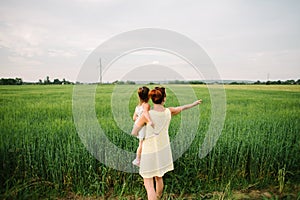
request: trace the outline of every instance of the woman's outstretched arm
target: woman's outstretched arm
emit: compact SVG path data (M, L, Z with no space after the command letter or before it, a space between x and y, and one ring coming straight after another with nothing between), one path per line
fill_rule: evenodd
M190 104L188 104L181 106L175 107L171 107L169 108L171 112L172 115L175 115L180 113L181 111L189 109L200 104L201 102L202 104L202 99L198 100Z

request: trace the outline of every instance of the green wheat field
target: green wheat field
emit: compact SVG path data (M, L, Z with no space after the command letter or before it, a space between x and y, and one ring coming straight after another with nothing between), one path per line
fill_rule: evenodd
M198 98L203 98L203 103L200 107L200 122L196 136L188 150L179 159L174 162L174 171L167 173L164 177L165 185L163 199L239 199L235 195L239 194L241 199L247 197L251 191L260 191L255 198L296 199L300 197L300 86L296 85L287 86L283 85L274 86L262 85L226 85L226 117L222 133L213 150L203 160L198 157L199 147L203 140L210 123L211 109L209 91L205 85L192 85L193 89ZM143 180L139 175L118 171L104 165L91 155L80 140L74 124L72 112L72 95L74 85L24 85L22 86L0 86L0 130L1 186L0 199L136 199L146 199L146 192L143 185ZM138 145L138 140L127 134L126 138L114 121L111 109L111 98L115 85L98 85L95 99L97 117L107 136L118 147L134 152ZM172 119L169 132L172 139L178 128L180 121L180 115ZM167 101L166 106L177 106L178 102L172 90L167 90ZM129 109L132 115L138 98L134 92L130 99Z

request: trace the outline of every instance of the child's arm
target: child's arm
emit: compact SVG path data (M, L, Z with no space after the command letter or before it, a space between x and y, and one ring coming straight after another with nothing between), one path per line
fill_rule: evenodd
M135 112L134 111L133 117L133 121L136 121L137 117L137 113Z
M149 114L150 106L148 103L144 103L143 108L143 114L150 125L153 126L153 123L151 119Z
M195 101L194 103L181 106L175 107L171 107L169 108L171 112L172 115L176 115L180 113L181 111L189 109L195 106L200 104L201 102L202 104L202 99Z

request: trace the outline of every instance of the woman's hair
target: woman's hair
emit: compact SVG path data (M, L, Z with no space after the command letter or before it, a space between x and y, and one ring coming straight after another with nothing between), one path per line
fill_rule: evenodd
M154 104L161 104L166 96L165 88L163 87L155 87L155 89L151 90L149 94L149 95L151 99Z
M148 102L149 98L149 88L144 86L138 89L138 95L141 101L145 102L146 103Z

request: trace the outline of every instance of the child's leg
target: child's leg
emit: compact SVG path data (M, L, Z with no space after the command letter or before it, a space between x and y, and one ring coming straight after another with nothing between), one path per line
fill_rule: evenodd
M137 159L140 160L141 158L142 148L143 140L140 140L139 143L139 145L137 149Z
M141 157L142 149L143 140L141 139L140 139L138 148L137 149L136 155L136 159L132 162L133 164L139 166L140 164Z

